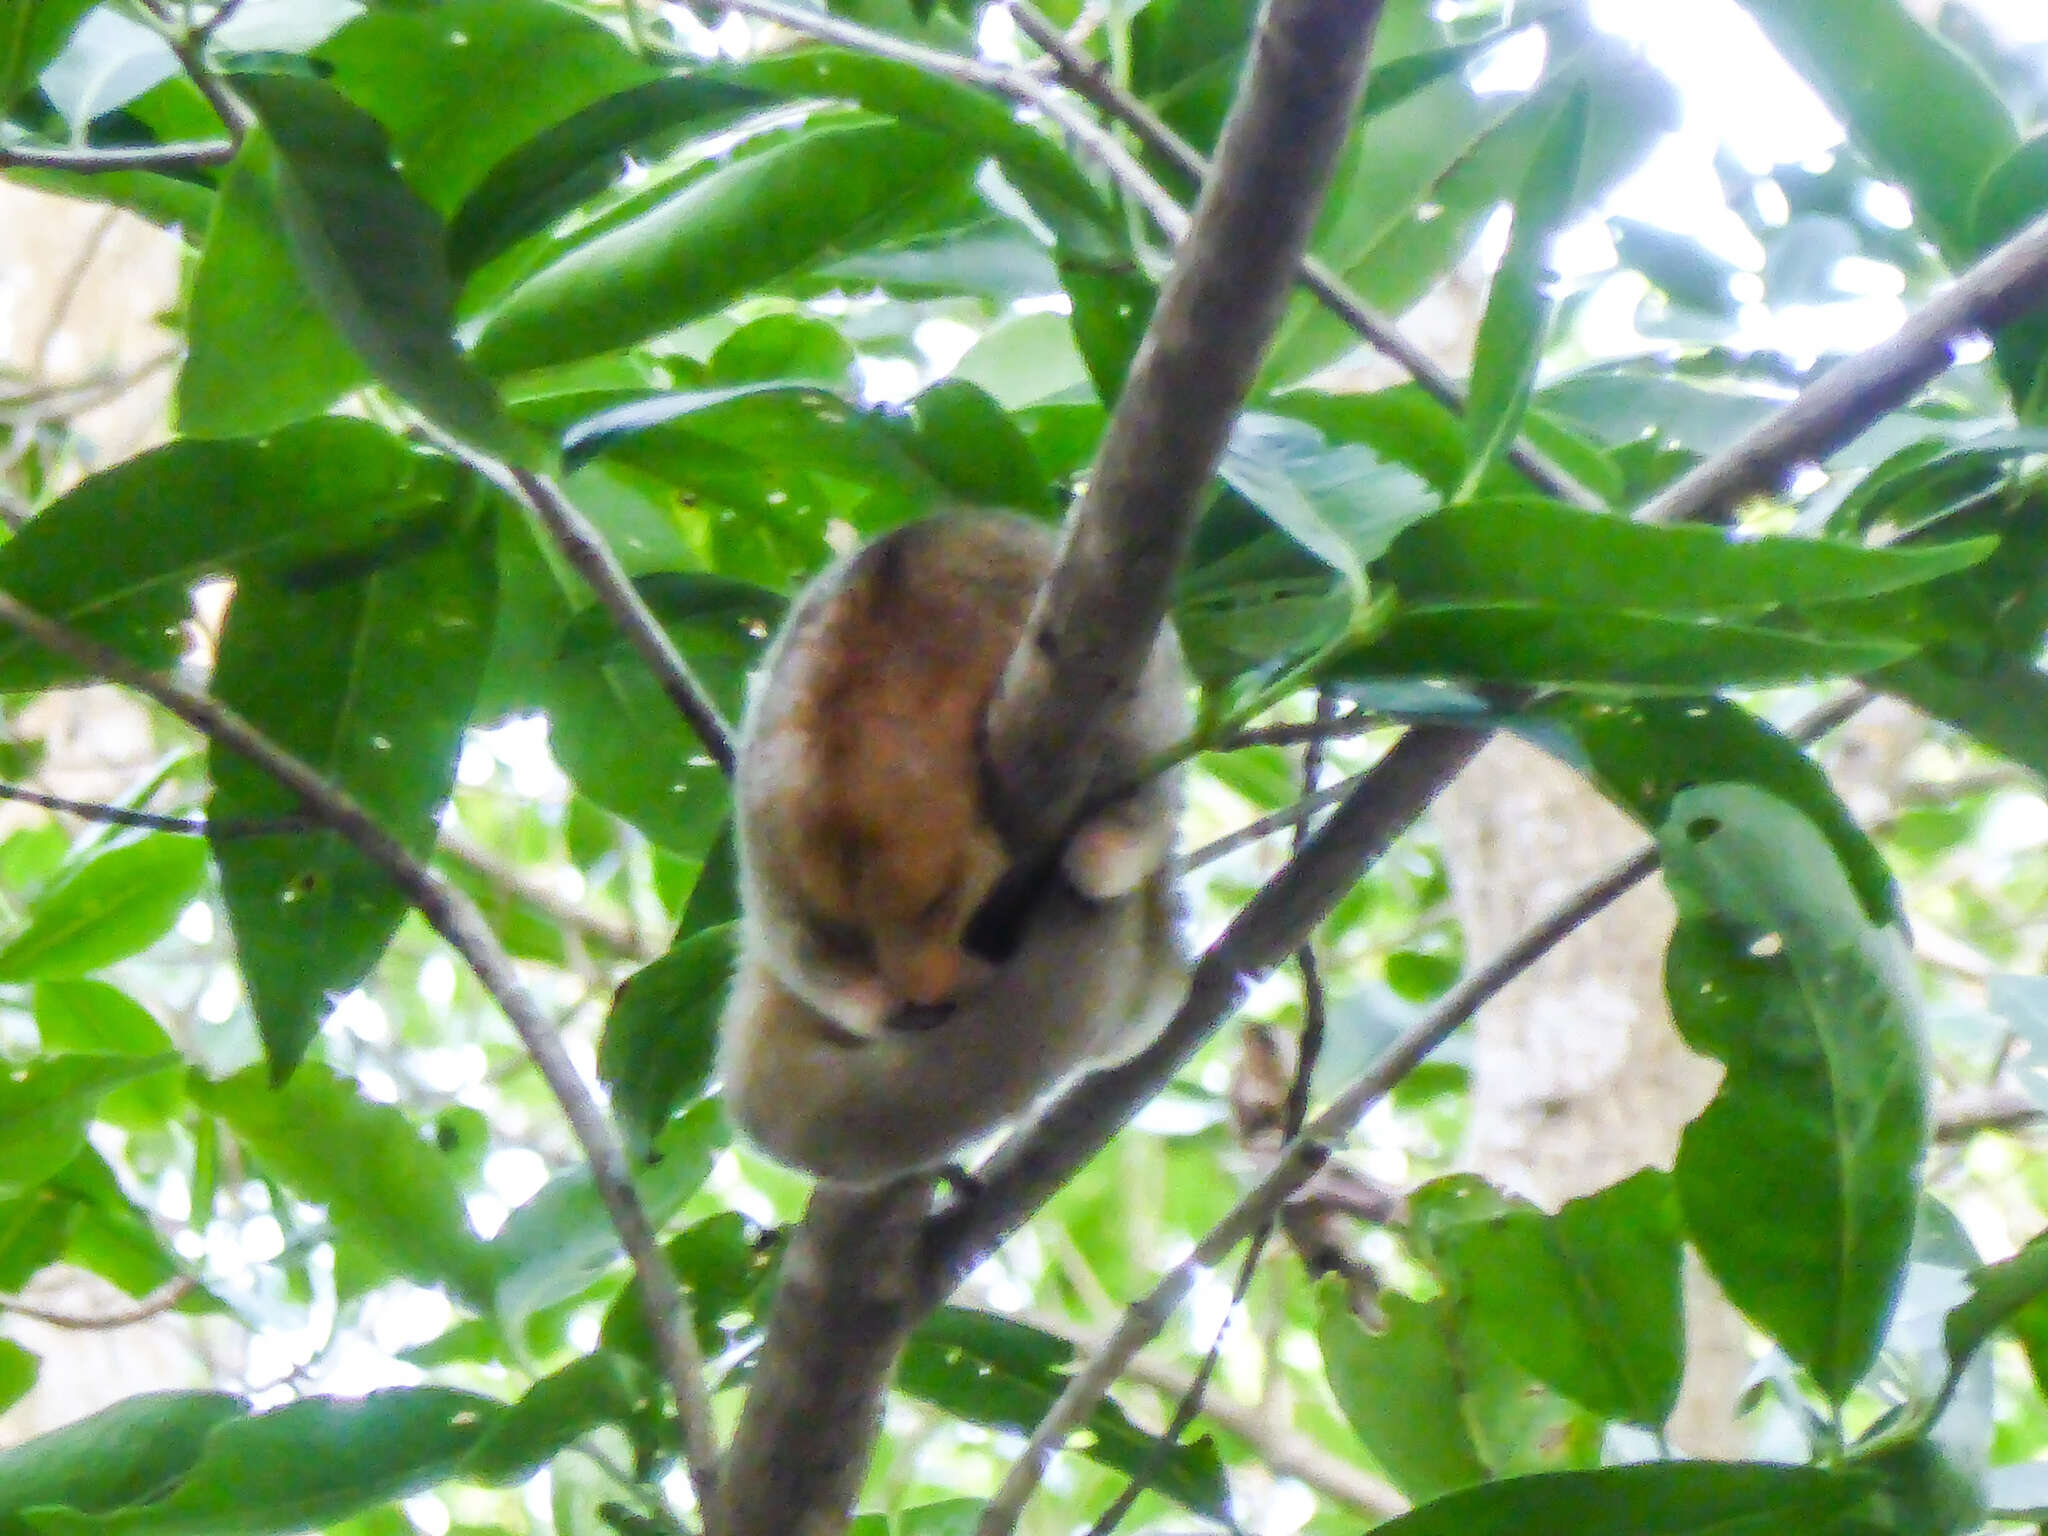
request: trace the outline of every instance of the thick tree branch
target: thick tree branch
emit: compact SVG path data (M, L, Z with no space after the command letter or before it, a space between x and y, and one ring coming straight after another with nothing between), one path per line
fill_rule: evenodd
M622 1147L545 1013L519 980L512 960L469 899L437 876L355 800L224 704L138 666L116 652L0 592L0 621L53 653L149 697L203 736L249 760L298 797L307 817L335 831L384 872L468 965L507 1017L559 1103L587 1161L609 1217L635 1270L650 1330L682 1422L685 1458L701 1507L710 1511L716 1471L716 1446L702 1362L675 1277L636 1195Z
M1068 521L1063 547L987 716L988 751L998 817L1027 859L1057 844L1086 792L1101 721L1133 685L1159 632L1204 492L1284 308L1335 160L1353 120L1379 11L1377 0L1269 0L1240 93L1224 129L1215 164L1113 413L1086 491Z
M2048 217L2041 218L1986 256L1914 314L1887 340L1830 368L1786 408L1656 496L1636 513L1637 520L1662 523L1719 518L1747 496L1776 489L1797 468L1820 460L1855 439L1878 418L1901 404L1953 364L1955 343L1964 336L1996 328L2039 304L2048 290Z
M730 778L735 763L728 727L682 655L639 594L626 571L597 530L548 477L523 469L502 467L469 454L472 466L508 487L529 508L578 574L582 576L703 746L708 759Z
M75 148L24 144L0 145L0 170L16 168L57 171L88 175L140 171L170 173L223 166L233 159L237 147L230 140L208 140L189 143Z
M1130 130L1145 150L1200 185L1211 173L1208 162L1145 103L1116 83L1104 65L1081 50L1029 0L1010 0L1009 8L1018 29L1053 62L1058 80ZM1404 335L1393 320L1374 309L1319 258L1304 255L1298 280L1320 303L1374 349L1403 369L1426 394L1453 414L1464 415L1466 396L1457 383ZM1523 437L1509 447L1508 460L1541 490L1596 510L1605 504Z

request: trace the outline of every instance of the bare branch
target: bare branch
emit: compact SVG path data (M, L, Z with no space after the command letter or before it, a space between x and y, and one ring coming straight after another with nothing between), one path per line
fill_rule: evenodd
M1358 774L1333 785L1308 792L1280 809L1221 836L1181 857L1178 861L1178 872L1184 874L1218 860L1277 833L1302 829L1317 813L1341 800L1365 778L1366 774Z
M1307 933L1425 808L1429 801L1481 746L1485 734L1446 726L1414 726L1354 788L1290 861L1249 902L1195 968L1188 1000L1153 1045L1127 1064L1087 1077L1055 1101L1044 1116L1006 1141L979 1172L980 1189L934 1220L927 1280L935 1297L945 1294L1105 1144L1130 1116L1156 1093L1235 1008L1251 984L1289 956Z
M17 1296L0 1295L0 1312L19 1316L56 1328L73 1331L114 1331L141 1324L168 1312L198 1289L198 1282L190 1276L178 1276L141 1299L131 1308L104 1314L81 1315L58 1312L24 1300Z
M1321 720L1248 728L1223 738L1211 750L1219 752L1233 752L1259 746L1287 746L1313 743L1323 745L1387 726L1393 722L1377 711L1355 709L1325 721Z
M435 875L353 798L219 701L141 668L111 649L0 592L0 620L55 654L144 694L208 739L241 755L299 797L307 816L337 833L382 870L468 965L505 1014L560 1105L590 1166L593 1180L635 1271L652 1337L682 1420L685 1458L701 1508L710 1511L716 1471L716 1446L702 1362L675 1277L635 1193L624 1151L592 1093L584 1083L549 1019L519 980L512 960L468 898Z
M927 1310L918 1273L920 1226L931 1203L930 1183L910 1178L871 1192L819 1183L783 1263L760 1361L724 1470L721 1525L727 1536L820 1536L843 1528L872 1452L890 1370L911 1329Z
M1663 523L1712 519L1725 514L1745 497L1777 488L1799 466L1815 462L1855 439L1880 416L1899 406L1954 363L1954 344L1966 335L1993 329L2038 305L2048 290L2048 216L2034 222L1977 263L1913 315L1887 340L1830 368L1786 408L1660 493L1635 514L1639 521Z
M0 146L0 169L17 168L59 171L86 175L139 171L170 173L222 166L233 160L237 146L227 139L175 144L81 148L19 144Z
M659 957L664 948L629 921L611 918L566 899L523 870L479 844L455 828L443 826L438 837L436 852L475 873L511 899L540 913L553 922L610 953L645 962Z
M1958 1093L1938 1103L1935 1114L1935 1140L1946 1143L1964 1141L1982 1131L2015 1131L2035 1127L2043 1121L2043 1112L2030 1098L2017 1090L1998 1088L1982 1088Z
M1408 1504L1396 1489L1303 1437L1281 1429L1254 1406L1220 1395L1212 1389L1205 1398L1203 1416L1245 1443L1273 1472L1298 1480L1323 1497L1381 1521L1406 1511ZM1190 1373L1166 1361L1140 1354L1130 1362L1124 1378L1178 1400L1185 1396L1194 1379ZM1027 1311L1019 1320L1092 1353L1106 1336L1100 1331L1038 1311Z
M1052 60L1058 80L1127 128L1151 155L1172 164L1198 185L1211 174L1208 162L1145 103L1118 85L1100 62L1083 52L1028 0L1010 0L1009 9L1019 29ZM1320 303L1374 349L1406 371L1422 391L1452 413L1462 416L1467 406L1464 390L1401 332L1395 322L1372 307L1319 258L1305 254L1298 279ZM1508 451L1508 460L1541 490L1594 509L1605 504L1525 438L1519 436Z
M503 467L469 453L471 465L510 489L528 506L573 567L588 584L655 677L662 690L699 739L710 761L730 778L735 762L729 729L675 645L633 585L630 577L595 527L547 477L523 469Z
M1062 548L987 715L988 754L998 818L1029 861L1060 840L1087 789L1100 722L1133 685L1161 628L1198 506L1286 303L1338 151L1351 125L1381 7L1376 0L1269 0L1242 85L1222 134L1217 159L1116 405L1085 493L1068 520Z

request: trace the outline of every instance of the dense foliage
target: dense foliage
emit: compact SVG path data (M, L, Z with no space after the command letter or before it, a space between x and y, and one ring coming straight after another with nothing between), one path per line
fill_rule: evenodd
M2039 857L1961 865L2012 784L2048 770L2047 310L2004 327L1912 402L1720 527L1649 526L1626 514L1757 425L1832 358L1768 350L1773 316L1837 303L1847 262L1885 270L1915 303L2048 208L2040 71L1960 15L1939 35L1891 0L1744 0L1847 130L1826 164L1721 165L1726 217L1762 255L1750 273L1675 231L1615 217L1611 266L1558 279L1550 257L1675 125L1671 87L1576 5L1393 3L1315 251L1341 284L1398 314L1486 243L1498 253L1461 418L1415 385L1351 388L1361 338L1297 293L1217 477L1174 608L1205 702L1189 845L1295 800L1299 764L1245 730L1344 710L1328 771L1357 771L1415 718L1509 726L1572 763L1655 837L1680 912L1666 982L1683 1038L1727 1071L1675 1160L1548 1214L1451 1171L1468 1109L1457 1045L1408 1078L1368 1136L1370 1169L1408 1195L1399 1222L1353 1239L1352 1284L1271 1255L1218 1384L1268 1404L1166 1450L1114 1401L1099 1405L1032 1516L1064 1530L1142 1472L1141 1516L1339 1532L1392 1513L1289 1496L1269 1428L1384 1477L1414 1508L1390 1533L1962 1532L2048 1508L2048 1413L2025 1366L2048 1373L2048 1244L1986 1264L1944 1198L1998 1203L2024 1235L2046 1190L2009 1149L1929 1161L1943 1086L2001 1072L2048 1107ZM677 6L646 14L556 0L229 0L12 0L0 18L0 168L10 180L139 212L189 246L172 438L113 465L19 394L0 589L149 669L180 671L330 779L483 908L608 1097L687 1296L724 1422L738 1413L799 1182L728 1144L710 1064L735 912L724 778L507 473L556 472L726 715L790 593L851 539L960 501L1060 517L1089 467L1171 252L1133 189L1027 101L1052 92L1000 3L834 0L844 47ZM555 1528L636 1536L691 1527L673 1411L593 1180L503 1019L378 865L249 760L160 716L164 756L109 819L37 818L0 840L0 1293L61 1262L268 1340L241 1391L159 1391L0 1454L0 1536ZM859 1530L966 1530L1087 1339L1236 1197L1231 1040L1222 1040L911 1342ZM1365 1067L1465 964L1432 846L1413 839L1364 879L1315 935L1332 995L1319 1098ZM1206 152L1229 106L1254 17L1247 0L1159 0L1076 13L1108 79ZM1690 1249L1767 1342L1753 1404L1769 1462L1687 1462L1661 1438L1684 1370L1679 1270ZM1933 787L1874 842L1784 723L1850 678L1938 721ZM1999 973L1921 998L1900 881ZM1210 934L1275 865L1277 843L1197 866L1196 919ZM12 633L0 639L9 718L88 675ZM1586 317L1634 293L1632 351L1598 356ZM0 1305L0 1406L37 1378ZM1253 991L1249 1016L1291 1030L1303 996L1286 980ZM1532 481L1519 441L1565 474Z

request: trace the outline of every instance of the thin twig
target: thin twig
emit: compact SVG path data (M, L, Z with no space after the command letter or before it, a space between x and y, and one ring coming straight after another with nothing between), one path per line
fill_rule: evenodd
M1219 1265L1240 1242L1271 1220L1287 1200L1319 1171L1367 1112L1505 987L1584 924L1655 871L1661 861L1658 847L1649 843L1586 884L1521 933L1484 966L1461 979L1375 1061L1371 1068L1338 1093L1324 1112L1283 1147L1274 1165L1144 1298L1132 1306L1101 1347L1073 1376L1030 1440L989 1509L1002 1508L1010 1523L998 1526L985 1519L977 1536L1009 1531L1052 1456L1107 1391L1138 1351L1155 1338L1202 1272ZM1858 688L1814 711L1791 732L1797 741L1809 742L1835 727L1870 701L1873 695Z
M1217 742L1211 750L1221 754L1262 746L1293 746L1313 743L1323 745L1394 724L1389 717L1377 711L1354 709L1324 722L1319 720L1250 728L1236 732Z
M581 575L650 670L666 696L699 739L709 760L729 778L734 770L734 751L727 726L676 646L633 585L632 580L596 528L548 477L521 468L503 468L471 456L471 462L494 479L506 483L533 513L574 569Z
M1783 410L1661 492L1635 514L1639 521L1662 523L1710 519L1724 514L1747 496L1776 488L1801 465L1817 462L1859 436L1877 418L1908 401L1913 394L1953 364L1955 343L1965 335L1994 329L2039 304L2048 285L2048 217L2039 218L1986 256L1911 315L1889 339L1828 369Z
M1275 834L1291 830L1300 831L1317 813L1339 802L1367 776L1362 773L1307 793L1282 808L1223 835L1193 850L1178 860L1177 873L1182 875L1216 861Z
M60 171L86 175L141 171L170 173L223 166L233 160L237 147L229 140L209 140L186 143L76 148L21 144L0 146L0 170L15 168Z
M193 1277L180 1275L139 1300L129 1309L103 1314L81 1315L55 1311L27 1301L18 1296L0 1295L0 1312L22 1317L56 1328L74 1331L113 1331L141 1324L168 1312L198 1289L198 1282Z
M468 965L508 1018L561 1107L591 1169L592 1179L635 1270L650 1330L682 1424L684 1456L701 1510L711 1511L716 1471L716 1445L701 1356L684 1310L678 1283L634 1190L625 1153L591 1091L584 1083L552 1023L519 980L513 961L469 898L433 873L348 794L221 702L139 667L110 648L0 592L0 620L58 656L144 694L207 738L249 760L300 799L306 815L340 835L383 871Z
M1118 85L1101 64L1080 49L1028 0L1009 0L1009 9L1018 28L1053 62L1057 79L1129 129L1146 151L1173 165L1197 185L1207 178L1211 168L1203 156L1142 101ZM1320 258L1305 255L1298 280L1320 303L1370 346L1406 371L1424 393L1455 415L1465 414L1467 397L1458 384L1402 333L1395 322L1369 304ZM1509 461L1544 492L1598 510L1604 503L1523 436L1508 448Z
M1327 1499L1382 1521L1404 1512L1409 1504L1396 1489L1305 1438L1271 1422L1257 1407L1210 1391L1203 1401L1202 1414L1208 1420L1246 1443L1265 1465L1281 1476L1294 1478ZM1124 1378L1177 1400L1188 1394L1193 1374L1173 1364L1141 1353L1130 1362ZM1088 1352L1100 1347L1103 1332L1032 1309L1020 1315L1019 1320Z

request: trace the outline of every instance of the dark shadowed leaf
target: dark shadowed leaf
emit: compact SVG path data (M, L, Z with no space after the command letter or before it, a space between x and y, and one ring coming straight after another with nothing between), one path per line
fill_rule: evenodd
M429 851L487 653L495 598L494 523L487 515L464 527L465 508L449 512L439 544L371 570L321 582L279 575L240 583L221 637L212 690L271 737L341 786L418 855ZM310 831L213 839L231 927L273 1072L281 1078L296 1065L335 999L359 983L377 959L406 909L405 899L385 876L337 833ZM230 750L210 753L214 790L208 813L216 822L292 817L299 809L296 797Z
M532 441L506 418L493 389L470 365L454 341L454 289L444 252L445 236L438 216L394 168L385 129L334 88L321 81L284 75L243 75L234 82L271 137L274 149L276 205L301 274L320 308L381 381L455 437L516 461L531 452Z
M246 571L383 537L447 495L457 473L446 461L419 454L387 431L363 421L333 419L303 424L257 441L171 443L89 477L45 508L0 550L0 586L48 616L66 621L152 668L170 665L181 649L177 629L189 610L189 588L203 576ZM12 632L0 637L0 691L43 687L79 674Z
M0 117L9 112L56 55L87 12L98 0L17 0L0 20Z

